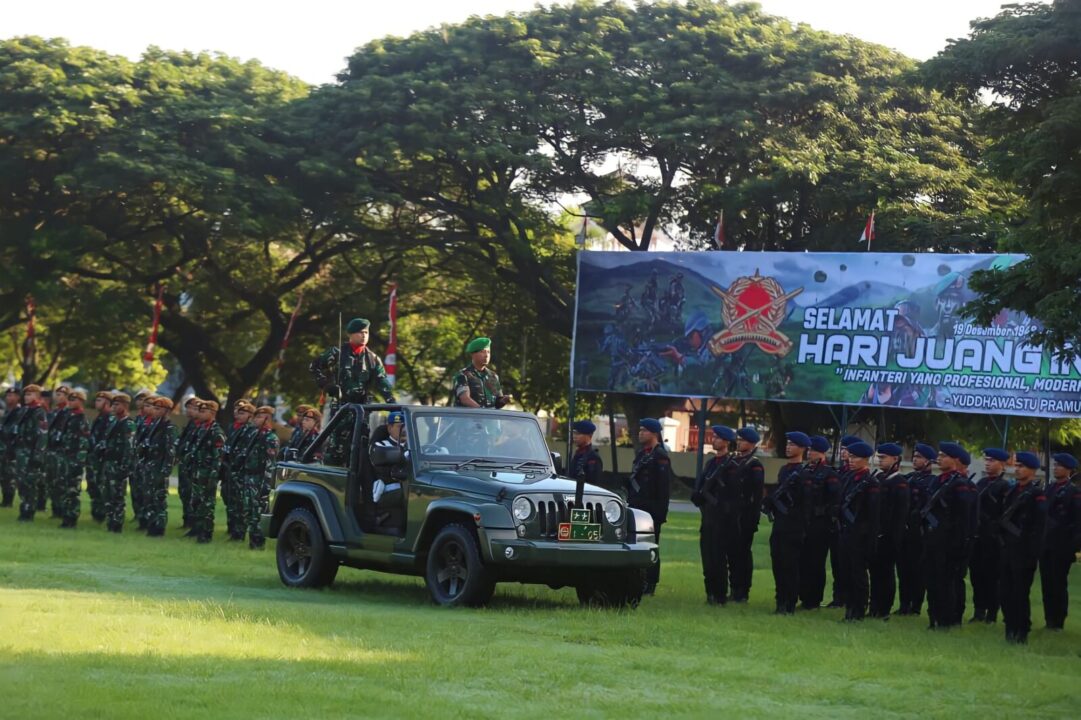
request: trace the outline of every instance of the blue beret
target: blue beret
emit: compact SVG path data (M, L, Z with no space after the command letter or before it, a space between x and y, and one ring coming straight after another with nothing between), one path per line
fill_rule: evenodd
M942 454L955 459L960 459L965 452L963 448L957 443L949 441L940 441L939 445L939 449Z
M573 423L572 427L573 431L582 434L593 435L596 431L596 426L591 420L581 420Z
M928 460L932 461L936 459L937 453L933 447L925 443L917 443L914 450L914 454L918 454Z
M1015 454L1017 463L1034 470L1038 470L1041 466L1041 462L1039 458L1035 453L1024 451L1020 451Z
M862 458L870 458L874 453L874 449L866 442L859 441L848 446L847 450L851 456Z
M828 439L822 436L810 436L810 448L815 451L823 453L827 453L830 449L831 445Z
M387 419L387 424L391 424L400 423L404 422L404 414L400 411L393 411L388 414Z
M1068 469L1073 470L1077 468L1078 464L1078 460L1072 455L1068 453L1059 453L1052 455L1052 460L1056 463L1065 467Z
M844 435L840 441L840 446L847 449L851 445L858 442L862 442L858 436L850 435Z
M883 443L877 446L877 452L882 455L901 457L903 451L902 447L896 443Z
M722 439L730 442L736 440L736 432L731 428L721 425L713 425L711 429L714 435Z
M639 423L639 427L655 434L660 435L661 433L661 425L657 419L649 418L643 418Z
M1034 470L1040 470L1040 456L1035 453L1023 452L1016 453L1017 464L1032 468Z
M1004 462L1008 461L1009 457L1009 453L1003 449L999 448L985 448L983 451L983 455L987 458Z
M737 431L737 437L748 442L754 443L756 444L760 442L760 435L753 426L746 426Z
M805 433L796 431L786 433L786 439L801 448L806 448L810 446L810 437Z
M349 334L356 333L369 328L370 324L369 320L362 318L352 318L346 326L346 332Z

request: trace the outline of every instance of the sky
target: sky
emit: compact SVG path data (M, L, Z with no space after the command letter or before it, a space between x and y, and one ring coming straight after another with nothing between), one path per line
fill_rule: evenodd
M218 51L246 60L251 58L315 84L332 82L355 48L373 39L389 35L403 35L437 25L462 21L471 15L501 14L531 10L536 0L306 0L302 2L234 0L21 0L6 4L0 19L0 38L27 35L65 38L77 45L86 45L135 59L150 44L172 50ZM948 39L966 36L971 19L995 15L1004 0L911 0L901 3L860 0L759 0L765 10L823 30L852 35L896 49L916 59L928 59L945 46Z

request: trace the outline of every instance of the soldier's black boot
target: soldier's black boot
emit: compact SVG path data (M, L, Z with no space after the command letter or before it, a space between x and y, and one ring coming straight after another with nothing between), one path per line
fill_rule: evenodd
M148 537L160 537L164 536L165 532L164 527L155 526L151 526L147 528L147 533L146 533Z
M987 610L977 608L974 612L973 617L969 621L969 623L982 622L986 621Z
M208 533L202 533L197 536L197 543L202 544L210 543L212 540L212 535Z
M988 624L993 624L997 622L997 618L998 612L997 608L993 608L988 610L984 619L984 622Z

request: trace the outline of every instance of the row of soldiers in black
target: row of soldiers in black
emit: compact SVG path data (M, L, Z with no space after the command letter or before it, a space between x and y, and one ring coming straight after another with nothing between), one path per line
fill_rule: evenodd
M1063 629L1068 607L1067 576L1081 545L1081 491L1071 477L1079 464L1071 454L1055 454L1053 480L1043 487L1033 481L1041 463L1034 453L1017 451L1015 479L1007 481L1004 471L1010 454L998 447L984 450L985 475L975 482L967 473L972 457L959 443L941 442L937 451L925 442L916 445L910 474L900 472L902 448L894 442L877 446L878 468L870 467L877 450L853 435L842 437L839 468L826 461L832 445L826 438L795 431L786 435L786 464L779 470L776 484L765 494L763 464L754 456L761 438L753 426L736 430L715 424L712 428L714 454L695 482L691 500L701 509L700 547L707 603L715 605L747 601L753 575L752 543L763 513L772 523L770 548L778 614L819 608L824 601L827 557L832 571L832 607L844 607L846 621L920 614L926 597L930 629L947 629L963 622L966 572L972 585L974 614L970 622L995 623L1001 608L1008 641L1024 644L1031 627L1030 592L1037 567L1040 571L1046 627L1051 630ZM624 485L629 504L652 515L659 543L661 525L666 521L672 478L670 459L661 442L660 422L645 418L638 427L641 446ZM591 442L596 427L587 420L573 424L575 449L570 464L570 475L596 484L603 465ZM659 562L647 578L646 593L653 592L660 577Z

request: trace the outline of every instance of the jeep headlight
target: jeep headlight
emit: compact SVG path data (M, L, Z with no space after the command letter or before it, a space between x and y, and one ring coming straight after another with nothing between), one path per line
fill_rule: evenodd
M614 525L618 524L622 517L622 507L619 501L613 500L609 500L605 505L605 516L609 524Z
M515 498L512 504L512 512L515 519L520 522L524 522L528 520L532 517L534 510L533 503L526 497L520 496Z

